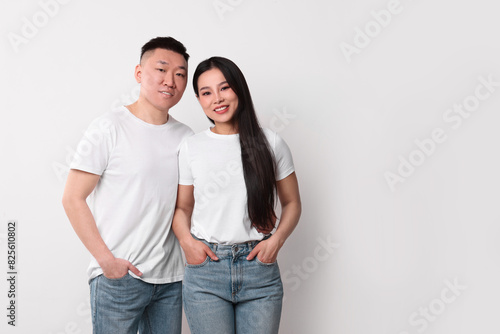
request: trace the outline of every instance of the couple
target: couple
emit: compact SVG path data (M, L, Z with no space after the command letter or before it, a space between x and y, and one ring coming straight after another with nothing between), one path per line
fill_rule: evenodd
M211 128L194 135L192 130L169 115L169 109L178 103L186 88L189 56L183 44L170 37L159 37L151 40L142 47L140 62L135 69L135 79L141 84L139 97L136 102L105 114L91 124L77 151L84 152L72 162L63 197L63 206L75 231L92 256L88 272L89 276L93 331L98 334L181 333L182 302L192 333L242 333L261 334L278 332L282 304L283 288L276 259L280 249L297 224L301 210L300 198L291 153L285 142L276 134L259 126L247 84L239 68L230 60L220 57L213 57L200 63L194 72L193 83L195 94L205 114L213 124ZM281 216L278 223L274 209L276 193L281 203ZM91 201L92 212L87 204L87 198ZM182 259L181 246L184 252L186 263ZM90 136L95 139L90 142L85 139Z

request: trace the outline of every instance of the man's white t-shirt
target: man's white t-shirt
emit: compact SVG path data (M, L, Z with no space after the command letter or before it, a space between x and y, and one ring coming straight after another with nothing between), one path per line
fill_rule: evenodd
M187 138L181 146L179 156L179 185L194 185L194 195L195 203L191 220L191 233L197 237L214 243L225 244L241 243L253 240L262 240L265 236L252 227L248 216L247 203L247 194L241 158L241 149L238 134L230 135L222 135L214 133L209 129ZM276 181L281 180L293 173L294 169L292 156L288 146L280 136L267 129L262 129L269 143L276 162Z
M92 122L79 144L76 154L70 168L100 175L99 181L89 201L90 206L99 231L105 243L115 257L128 260L143 273L142 280L155 284L168 283L182 280L184 269L181 251L179 244L171 228L171 224L176 202L178 178L178 154L180 143L193 133L189 127L177 121L170 115L166 124L154 125L143 121L135 116L125 107L121 107L116 110L105 114ZM88 271L89 280L103 273L97 262L93 256Z

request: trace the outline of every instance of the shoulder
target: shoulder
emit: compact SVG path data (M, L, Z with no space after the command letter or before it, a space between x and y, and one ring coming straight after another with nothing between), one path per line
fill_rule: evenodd
M275 150L281 148L284 144L286 147L286 143L282 137L277 133L267 128L262 128L262 132L263 132L270 146Z
M194 133L192 129L188 126L185 124L180 122L173 117L174 116L169 115L169 118L168 123L169 121L171 127L177 131L181 133L186 136L192 136Z
M180 145L180 149L185 151L189 148L195 148L200 146L201 144L206 142L209 138L206 133L206 131L202 131L195 134L191 129L191 133L189 136L185 136L182 141Z
M188 142L191 143L198 143L206 141L211 138L207 135L207 130L203 130L199 132L194 134L187 139Z
M262 132L267 136L265 137L273 136L273 138L276 134L277 133L267 128L261 128Z
M124 111L120 109L114 109L116 110L109 111L102 114L96 118L91 122L89 126L89 130L98 130L103 133L107 133L116 129L119 125L119 124L123 122Z
M95 119L94 119L93 123L96 124L106 125L113 126L117 126L122 123L128 119L127 115L128 111L125 106L120 106L122 107L119 107L104 113Z

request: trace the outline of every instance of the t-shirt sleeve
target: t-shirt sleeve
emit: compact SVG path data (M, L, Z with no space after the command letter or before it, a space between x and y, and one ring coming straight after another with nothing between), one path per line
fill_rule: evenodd
M276 163L276 180L278 181L284 179L295 171L292 155L290 150L288 146L284 140L277 134L275 134L274 147L274 151Z
M184 140L180 147L178 160L179 164L179 185L193 185L194 181L193 178L189 159L189 155L187 142L188 141Z
M100 117L92 122L84 134L78 145L71 164L69 168L83 171L98 175L102 175L108 164L110 154L113 148L113 132L114 134L112 123L109 119Z

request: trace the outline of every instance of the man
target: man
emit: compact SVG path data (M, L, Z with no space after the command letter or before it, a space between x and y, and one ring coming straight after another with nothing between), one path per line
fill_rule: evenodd
M151 40L142 47L140 62L135 69L135 78L141 85L138 101L105 114L92 123L80 143L68 176L63 198L63 206L75 231L92 256L88 271L90 288L93 329L96 334L121 333L181 333L183 263L179 244L170 228L176 200L178 172L177 157L179 144L184 138L193 134L192 130L169 115L169 110L179 102L186 88L188 55L184 46L172 37L159 37ZM93 207L91 212L86 200L91 193Z

